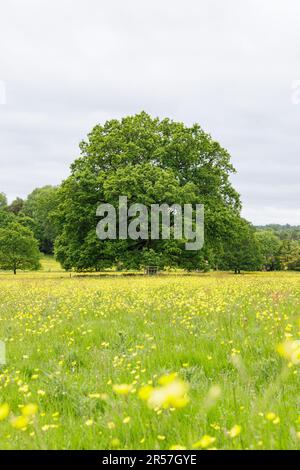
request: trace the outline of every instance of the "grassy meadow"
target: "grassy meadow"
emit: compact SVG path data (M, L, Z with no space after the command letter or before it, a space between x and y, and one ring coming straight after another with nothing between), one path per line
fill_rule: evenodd
M0 366L0 445L2 449L293 449L300 448L299 351L293 355L288 345L299 339L300 299L300 273L261 273L236 276L231 274L139 276L135 277L115 276L100 277L78 276L65 273L51 260L45 259L43 269L40 273L0 274L0 339L6 342L6 364Z

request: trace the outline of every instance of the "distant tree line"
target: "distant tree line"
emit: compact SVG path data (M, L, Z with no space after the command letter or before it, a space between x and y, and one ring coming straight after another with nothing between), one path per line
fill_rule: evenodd
M119 120L111 120L102 125L97 125L80 145L81 155L71 166L71 174L59 187L47 186L35 189L25 200L17 198L9 205L4 194L0 192L0 269L36 269L38 265L36 254L38 249L43 253L55 255L65 269L73 269L79 271L95 271L113 267L120 270L141 268L148 265L157 265L160 269L170 267L205 271L211 269L242 271L291 269L300 270L300 227L272 225L264 227L255 227L241 217L240 197L230 183L230 175L235 172L228 153L196 124L190 127L167 119L154 119L144 112ZM205 207L205 244L201 251L185 251L185 240L99 240L96 235L96 207L103 202L108 202L117 207L119 195L127 196L129 204L142 203L148 207L152 204L191 204L202 203ZM12 232L18 233L19 241L13 237ZM13 256L15 250L19 256Z

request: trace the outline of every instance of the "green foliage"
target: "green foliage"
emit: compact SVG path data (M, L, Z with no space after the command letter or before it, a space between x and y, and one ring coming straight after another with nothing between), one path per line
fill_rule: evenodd
M8 206L8 210L16 215L20 213L22 211L24 204L24 200L18 197Z
M270 230L260 230L255 233L256 239L259 245L261 254L263 258L263 262L265 269L271 271L275 270L280 269L280 263L279 254L282 244L280 240L276 234Z
M0 211L6 208L7 206L7 200L6 195L2 192L0 192Z
M260 246L255 236L254 228L249 223L243 219L236 220L235 228L225 245L225 252L222 258L222 265L223 269L228 269L233 270L239 274L241 270L250 271L260 270L263 262L263 257L260 248Z
M0 205L0 228L5 228L11 223L16 222L32 230L34 226L34 222L31 218L27 216L22 212L23 208L24 202L21 198L16 198L11 205L7 205L7 203ZM2 200L6 201L5 195L1 192L0 196L3 196Z
M56 208L57 200L57 188L52 186L47 186L35 189L28 197L24 204L23 210L24 214L32 219L33 223L32 228L35 236L39 241L40 250L46 254L52 253L55 237L55 229L51 217L51 212Z
M275 224L269 224L265 226L261 226L255 227L259 230L269 230L273 231L280 240L296 240L300 241L300 226L292 226L288 224L283 225Z
M82 156L72 164L70 177L64 181L59 191L59 203L55 215L58 236L56 240L56 256L66 269L74 268L79 270L92 269L96 270L113 265L121 265L130 268L142 267L149 258L147 251L160 257L163 266L178 266L192 269L204 267L208 256L221 252L225 231L234 229L230 224L239 217L240 203L239 196L230 184L229 177L234 170L230 162L230 155L196 124L191 127L165 119L153 119L143 112L137 115L118 120L107 121L103 126L97 125L88 136L88 140L80 144ZM117 205L118 195L127 195L129 204L136 202L144 203L147 207L154 203L203 203L205 207L205 248L199 252L186 252L183 241L165 240L133 240L100 241L96 238L95 228L97 224L96 209L99 203L106 202Z
M27 228L16 222L11 222L4 228L0 228L0 268L4 270L11 270L16 274L17 269L28 270L36 270L40 268L38 244L34 237L33 233Z
M276 269L291 270L300 270L300 226L282 225L271 224L264 227L262 226L257 227L257 231L256 236L260 243L262 252L265 258L265 267L270 270Z
M0 228L2 228L8 225L9 223L14 221L15 220L15 216L10 212L7 209L7 207L3 207L2 210L0 207Z
M283 241L281 247L279 251L279 257L281 265L283 269L294 269L294 266L297 266L298 263L300 258L300 245L297 241L288 239Z

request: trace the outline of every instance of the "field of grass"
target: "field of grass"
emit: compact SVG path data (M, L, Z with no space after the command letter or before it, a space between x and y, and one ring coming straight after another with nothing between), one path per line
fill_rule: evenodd
M173 448L262 449L295 449L300 447L299 369L300 353L299 343L300 295L300 274L282 273L262 273L237 276L227 274L187 276L127 277L68 277L68 273L57 272L53 266L43 272L14 275L0 273L0 339L6 343L6 364L0 367L0 447L6 449L169 449Z
M59 262L57 262L53 256L41 255L41 271L44 272L64 272L64 271Z

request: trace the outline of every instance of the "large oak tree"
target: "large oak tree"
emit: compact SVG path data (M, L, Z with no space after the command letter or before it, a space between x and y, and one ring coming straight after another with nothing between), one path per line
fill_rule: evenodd
M180 122L175 122L168 119L154 119L143 112L120 120L111 120L101 125L95 126L86 140L81 143L81 156L71 165L71 175L64 181L59 190L59 201L55 214L56 225L59 234L56 240L56 256L65 268L86 269L100 269L117 263L127 267L139 267L153 259L160 259L163 266L177 265L190 269L203 267L208 258L213 266L222 252L223 242L231 231L239 218L240 206L239 196L231 185L230 176L234 171L228 152L216 142L196 124L189 127ZM129 240L99 241L96 236L96 209L99 203L106 202L116 203L116 198L120 195L127 195L129 202L142 202L148 205L152 203L203 203L205 207L205 247L199 252L187 252L182 241L164 240L157 241L139 240L134 243Z

